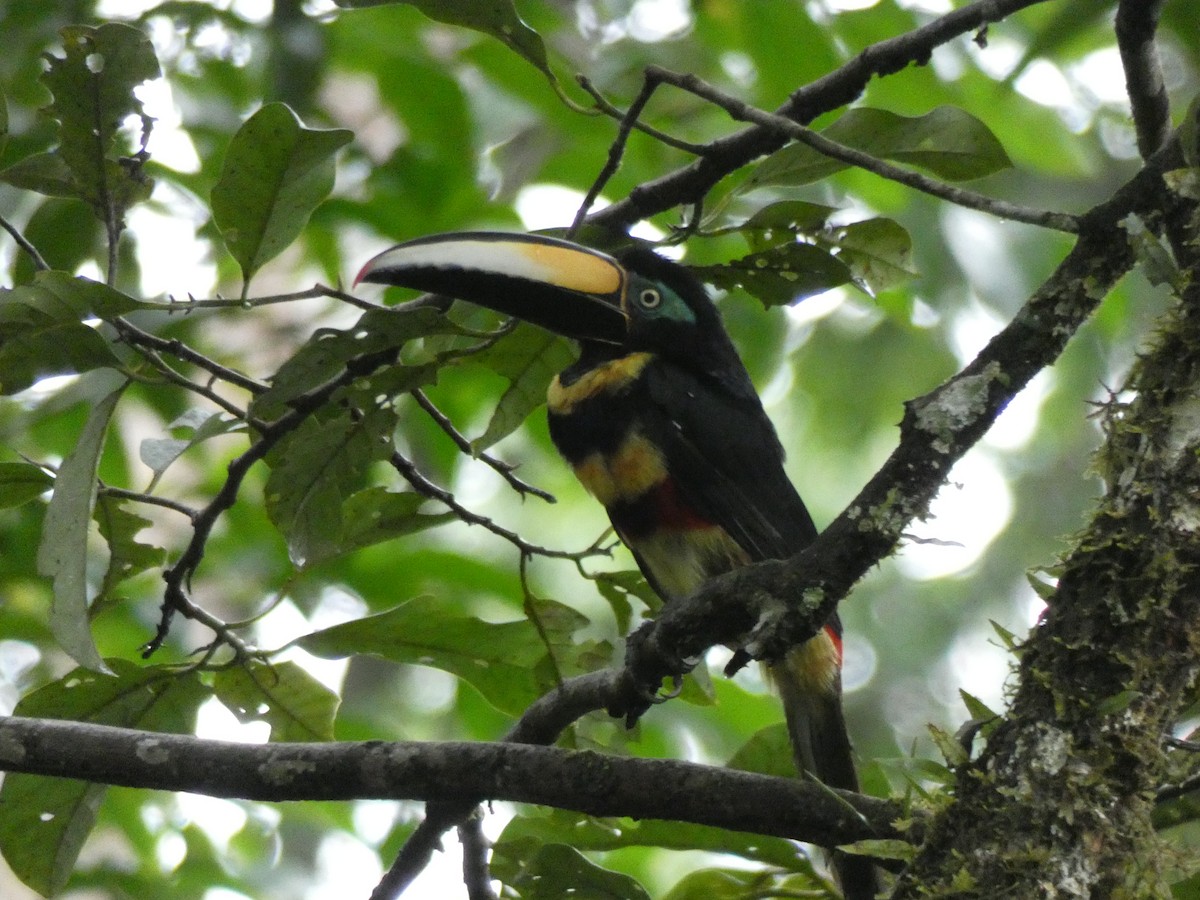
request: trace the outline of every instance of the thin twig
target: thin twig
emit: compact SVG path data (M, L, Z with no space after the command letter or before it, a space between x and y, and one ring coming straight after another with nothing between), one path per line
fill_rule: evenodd
M208 387L194 382L177 372L161 357L157 351L146 349L142 351L145 357L163 378L200 396L219 406L239 420L245 420L254 425L254 421L249 418L247 412Z
M1164 145L1169 137L1171 128L1169 102L1155 39L1155 34L1165 0L1120 0L1115 21L1115 32L1126 79L1126 88L1137 133L1139 152L1144 160Z
M695 144L678 139L640 121L636 121L632 127L666 145L695 156L704 156L707 152L707 145ZM576 75L577 82L594 100L598 109L606 115L618 121L623 121L627 115L608 101L585 75Z
M40 271L46 271L50 269L49 265L39 252L12 223L0 214L0 225L13 239L20 249L30 256L35 268Z
M646 84L667 83L694 94L723 108L734 119L753 123L776 131L810 147L821 154L857 167L951 203L1004 218L1070 233L1077 233L1079 228L1078 218L1066 214L1021 206L962 189L914 171L897 166L845 145L838 143L787 118L758 109L721 91L694 75L676 73L651 65L646 71Z
M395 359L398 349L393 349L357 358L335 377L291 400L289 410L272 423L262 429L258 440L244 453L229 463L227 477L218 493L195 517L192 537L183 555L162 574L166 585L159 623L154 636L143 649L143 657L147 658L159 649L167 637L174 614L178 613L207 625L225 637L217 628L225 626L189 600L185 588L204 557L207 541L216 522L236 501L241 483L255 463L262 459L281 439L294 430L314 411L326 403L337 390L379 367Z
M531 494L551 503L556 503L556 498L548 492L524 481L514 474L515 466L495 458L485 452L475 453L469 440L461 434L449 419L428 397L421 389L415 389L410 393L418 404L463 453L478 459L498 473L521 495Z
M249 309L257 307L324 297L338 300L364 310L375 310L383 308L379 305L328 286L318 284L306 290L289 293L259 297L233 298L218 297L209 299L199 299L189 296L188 300L177 300L171 297L170 302L161 305L163 310L188 312L192 309L217 309L230 308Z
M490 518L474 512L461 505L451 492L433 483L409 460L397 451L393 451L389 462L417 493L440 502L449 508L459 519L468 524L477 525L507 541L525 555L536 555L551 558L575 560L598 554L590 548L582 551L555 550L528 542L514 532L499 525Z
M567 233L567 238L573 238L583 223L589 211L607 183L618 170L623 153L630 134L657 85L648 78L643 83L642 89L621 119L617 134L610 146L607 159L581 204Z
M180 502L150 494L107 485L100 483L99 488L100 494L156 506L175 511L194 521L199 511Z
M809 123L819 115L849 104L859 96L872 78L895 73L911 63L925 63L935 48L1025 8L1049 0L977 0L937 18L912 31L871 45L839 68L797 90L776 112L799 123ZM682 204L691 203L702 197L731 172L781 147L786 141L776 130L755 126L708 143L704 157L680 169L633 188L626 198L592 214L588 222L614 230Z
M220 364L176 339L167 339L156 336L139 328L123 317L112 320L126 342L137 346L146 347L171 355L197 366L217 378L235 385L256 395L265 393L269 387L243 374Z

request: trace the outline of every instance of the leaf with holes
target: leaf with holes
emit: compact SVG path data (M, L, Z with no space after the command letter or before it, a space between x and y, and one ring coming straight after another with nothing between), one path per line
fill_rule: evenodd
M806 243L790 243L749 255L722 265L692 267L691 271L702 280L725 289L741 288L758 299L766 306L787 305L838 286L852 282L852 274L847 265L821 248Z
M95 27L69 26L61 30L64 56L46 54L48 67L41 79L54 97L45 111L59 123L60 147L54 152L60 156L71 176L73 195L89 204L99 219L119 232L126 211L135 203L148 198L154 182L144 173L145 150L153 119L146 115L134 90L144 82L160 77L160 69L152 44L140 30L124 24L110 23ZM131 116L139 122L140 132L134 141L120 141L122 128ZM44 186L52 188L57 178L48 178ZM43 168L44 179L50 171Z
M119 584L143 572L161 566L167 553L163 548L138 541L136 537L138 533L154 524L151 520L130 511L125 503L109 495L101 495L97 500L94 513L101 535L109 546L109 561L95 603L114 601L113 593Z
M114 675L79 669L27 695L17 705L14 715L69 720L174 733L189 733L194 727L196 710L211 695L196 673L155 667L143 667L121 660L109 660ZM82 781L9 773L0 788L0 851L15 874L29 887L47 896L57 894L68 881L81 847L93 828L106 787Z
M396 424L398 414L389 405L356 413L331 407L309 417L277 445L267 457L271 470L266 487L266 508L271 519L286 539L290 557L297 566L311 565L344 552L340 539L343 529L343 504L355 490L362 487L363 478L371 463L387 458L391 451L391 434Z
M286 661L274 664L253 662L220 670L214 678L213 686L216 696L241 722L264 721L271 726L270 740L274 742L289 742L328 741L333 739L333 725L340 698L294 662Z

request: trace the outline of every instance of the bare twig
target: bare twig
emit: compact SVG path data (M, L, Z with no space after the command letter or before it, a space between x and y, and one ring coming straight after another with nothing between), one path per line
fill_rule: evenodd
M178 613L212 628L223 638L232 636L226 626L190 601L185 589L203 558L207 541L216 522L236 501L241 483L255 463L262 459L282 438L295 429L314 411L327 402L338 389L395 358L397 349L359 357L332 379L291 400L288 412L262 430L259 438L240 456L230 462L226 479L218 493L195 517L192 539L179 559L162 574L166 585L160 620L155 635L143 649L143 657L148 657L160 648L168 634L173 616ZM236 651L240 651L237 643L230 641Z
M461 452L478 459L491 468L507 481L512 488L522 495L531 494L551 503L556 503L556 498L548 492L524 481L514 474L516 466L502 461L486 453L475 454L469 440L461 434L449 419L428 397L422 390L416 389L410 393L418 404L455 444Z
M668 146L696 156L703 156L707 151L707 145L696 144L680 140L671 136L640 121L636 121L633 126L637 130ZM590 79L583 75L577 75L576 79L579 84L594 100L598 109L606 115L620 122L624 121L628 113L624 113L608 101L595 86Z
M114 497L157 506L177 512L194 521L198 514L198 510L173 500L146 493L129 490L100 483L99 492Z
M583 200L567 233L568 238L574 237L583 223L589 211L606 184L617 171L629 136L657 85L648 78L643 81L642 89L621 119L617 134L609 149L606 161Z
M114 319L114 324L126 342L139 347L147 347L183 360L200 368L217 378L235 385L256 395L267 392L267 386L243 374L222 365L193 349L177 339L165 339L140 329L124 318Z
M218 297L210 299L198 299L190 297L186 300L176 300L172 298L171 303L161 305L166 312L177 311L187 312L193 309L215 309L230 308L249 309L257 307L324 297L338 300L364 310L374 310L382 308L380 305L328 286L318 284L306 290L276 295L270 295L259 297L235 298Z
M40 271L45 271L50 269L49 265L39 252L12 223L0 215L0 226L12 237L14 241L31 259L36 269Z
M1127 92L1137 133L1139 153L1145 159L1162 147L1169 137L1171 128L1169 103L1155 39L1155 34L1165 0L1120 0L1116 17L1115 31L1126 79Z
M164 360L158 352L150 349L143 349L142 353L154 368L164 379L204 398L218 406L237 419L248 421L252 425L260 424L249 418L247 412L205 385L197 384L178 372Z
M823 155L858 167L887 179L960 206L981 211L1003 218L1076 234L1080 225L1075 217L1058 212L1028 208L959 188L917 172L897 166L858 150L836 142L785 117L760 110L715 88L694 75L675 73L652 65L646 69L646 85L667 83L701 97L725 109L733 119L750 122L776 131L810 147Z
M794 92L775 113L803 124L855 100L874 76L891 74L912 63L925 63L935 48L1044 0L976 0L905 34L871 45L838 69ZM782 146L786 139L776 130L755 126L707 144L704 157L674 172L634 188L628 197L590 215L590 223L617 229L678 205L693 203L732 171Z
M461 505L451 492L430 481L413 462L398 452L392 452L389 462L417 493L440 502L449 508L459 519L468 524L477 525L509 542L524 555L535 555L553 558L576 560L589 556L598 555L599 551L589 548L582 551L569 551L550 549L527 541L514 532L499 525L490 518L474 512Z

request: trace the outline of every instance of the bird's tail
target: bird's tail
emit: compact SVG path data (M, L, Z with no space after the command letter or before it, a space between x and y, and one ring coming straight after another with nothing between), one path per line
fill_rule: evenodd
M840 628L836 620L813 639L792 650L782 662L770 666L769 673L781 696L797 767L831 787L854 791L859 789L841 703L841 653ZM879 892L880 886L874 865L865 857L833 851L832 862L835 876L846 900L872 900Z

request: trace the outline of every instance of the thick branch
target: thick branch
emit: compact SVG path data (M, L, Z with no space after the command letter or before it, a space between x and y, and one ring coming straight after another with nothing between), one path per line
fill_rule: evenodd
M788 561L772 561L739 569L709 581L696 595L666 607L658 619L644 626L631 642L628 663L638 683L651 687L682 670L682 659L697 658L716 644L742 644L750 655L770 660L816 633L854 583L896 547L909 523L924 516L953 465L979 440L1010 401L1038 371L1054 362L1073 334L1135 260L1120 222L1132 212L1158 230L1172 201L1164 186L1161 173L1180 164L1176 141L1154 156L1146 167L1111 198L1082 217L1080 239L1070 253L1012 320L963 371L930 393L908 403L897 448L858 496L809 547ZM637 716L642 710L635 704L627 711Z
M15 772L82 779L97 783L267 801L381 799L468 801L480 797L570 808L596 815L665 818L808 841L849 842L871 836L898 836L889 824L901 814L894 804L801 781L675 761L623 758L514 743L413 743L365 742L249 745L76 722L10 717L0 719L0 768Z
M1098 462L1108 490L1085 531L1078 537L1040 624L1022 649L1018 692L980 759L959 771L954 804L946 810L925 849L898 885L897 899L940 895L953 879L987 886L989 896L1160 897L1171 894L1162 881L1161 843L1151 820L1155 795L1168 770L1161 739L1190 705L1200 664L1200 431L1196 426L1200 392L1200 282L1194 269L1188 295L1166 318L1153 348L1140 359L1126 388L1136 398L1125 405L1112 400L1105 415L1106 441Z

